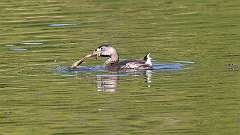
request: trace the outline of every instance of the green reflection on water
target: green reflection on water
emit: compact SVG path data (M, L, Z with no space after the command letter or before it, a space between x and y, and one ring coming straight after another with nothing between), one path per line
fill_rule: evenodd
M182 134L235 134L239 133L240 116L239 93L239 71L230 71L224 66L228 64L240 64L239 45L240 30L239 25L240 20L239 15L240 2L218 0L189 1L155 0L145 1L141 0L135 1L126 0L118 1L105 0L57 1L52 0L34 1L30 0L14 1L1 0L0 5L0 55L1 59L0 70L0 100L0 128L1 134L16 135L22 134L26 135L49 134L53 135L70 134ZM121 58L142 58L147 52L151 52L153 58L158 62L170 62L180 60L196 62L182 70L176 71L153 72L151 79L151 87L146 87L144 76L124 76L118 78L116 93L101 92L97 91L97 78L94 73L80 73L76 76L65 76L57 73L53 70L60 65L69 65L80 56L84 55L100 43L106 41L110 42L117 48ZM85 64L93 65L100 64L104 61L92 60ZM62 26L50 26L53 24L67 24Z

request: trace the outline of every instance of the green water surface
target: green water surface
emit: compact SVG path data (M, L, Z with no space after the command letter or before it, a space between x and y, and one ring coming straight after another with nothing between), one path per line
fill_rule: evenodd
M236 0L67 0L0 0L0 7L0 135L76 135L80 134L95 135L162 135L166 134L183 135L240 135L240 68L240 9L240 1ZM76 60L98 46L101 42L110 42L116 48L122 59L131 58L141 58L149 51L157 63L170 63L176 61L189 61L193 64L186 64L182 70L150 72L150 80L146 81L147 77L141 74L115 77L98 77L96 72L82 72L70 74L63 74L55 71L56 67L63 66L69 66ZM102 91L99 86L103 80L114 83L114 92ZM91 59L85 65L100 65L105 61ZM228 68L226 64L236 64L234 69Z

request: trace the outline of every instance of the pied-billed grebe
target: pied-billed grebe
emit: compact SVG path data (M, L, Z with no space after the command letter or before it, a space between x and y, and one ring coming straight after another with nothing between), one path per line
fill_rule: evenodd
M109 69L119 70L126 69L132 69L141 70L148 69L152 69L152 64L150 54L149 52L142 60L128 60L120 61L119 63L119 57L117 52L115 48L113 48L110 44L106 43L104 43L96 49L90 54L86 56L80 60L74 63L72 66L74 68L80 65L86 58L96 56L98 59L99 55L101 57L105 57L109 58L105 61L106 68Z

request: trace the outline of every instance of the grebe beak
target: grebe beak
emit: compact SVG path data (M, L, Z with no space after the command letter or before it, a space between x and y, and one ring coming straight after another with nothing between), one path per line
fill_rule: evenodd
M101 50L102 49L97 48L99 49L94 50L92 54L94 57L95 55L97 60L99 56L100 58Z

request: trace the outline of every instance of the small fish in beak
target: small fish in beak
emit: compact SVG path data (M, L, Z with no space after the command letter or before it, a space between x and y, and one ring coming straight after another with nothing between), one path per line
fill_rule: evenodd
M81 64L85 61L85 59L95 56L96 56L96 58L97 60L99 56L100 58L101 53L101 49L97 48L99 49L97 49L94 51L92 51L94 52L85 56L79 60L73 63L71 67L71 68L75 68Z
M71 68L75 68L85 61L85 59L93 56L92 54L89 54L84 57L77 61L72 64Z

